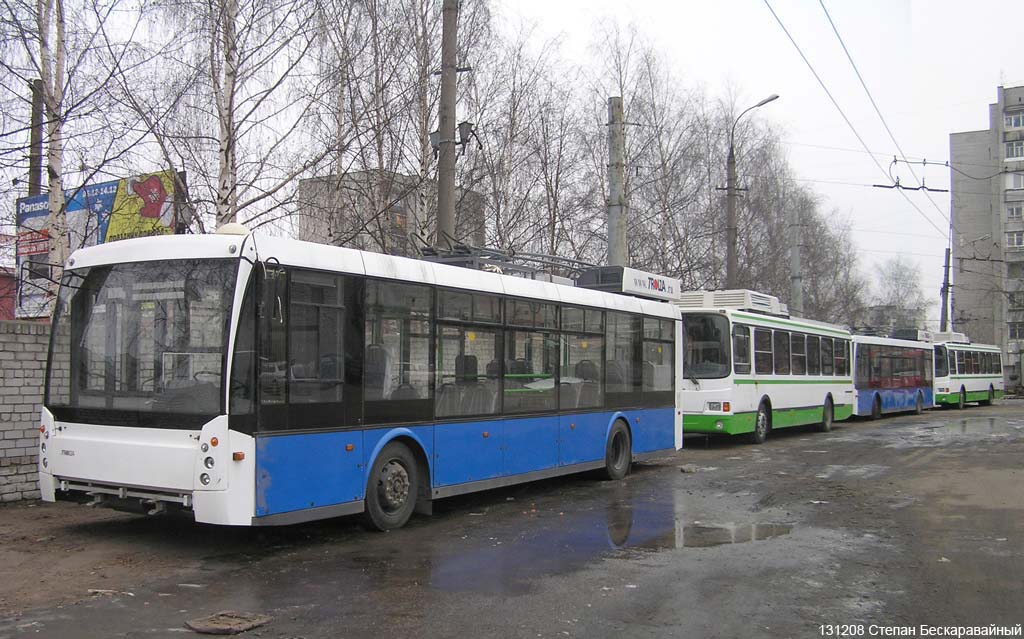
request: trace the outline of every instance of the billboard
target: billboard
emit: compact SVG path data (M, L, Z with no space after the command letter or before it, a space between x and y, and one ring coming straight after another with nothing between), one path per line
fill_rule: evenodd
M176 227L175 212L175 181L173 171L163 171L113 181L87 185L65 191L69 250L124 239L174 233ZM17 230L16 266L19 281L16 315L20 318L46 317L52 312L52 298L49 292L51 269L49 263L48 194L19 198L16 204ZM179 174L182 184L185 174Z

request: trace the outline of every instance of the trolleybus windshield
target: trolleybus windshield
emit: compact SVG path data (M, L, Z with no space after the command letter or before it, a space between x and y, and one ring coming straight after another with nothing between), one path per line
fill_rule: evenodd
M704 314L685 314L683 318L685 328L683 369L687 377L699 379L724 378L730 374L729 342L729 323L726 317L720 315Z
M238 261L187 259L126 263L79 269L65 273L55 313L45 404L62 421L83 421L113 425L194 428L222 412L225 350Z

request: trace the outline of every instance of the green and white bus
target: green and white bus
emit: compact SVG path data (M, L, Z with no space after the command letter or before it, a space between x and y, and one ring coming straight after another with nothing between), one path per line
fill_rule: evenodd
M851 333L841 327L810 320L790 317L778 298L747 290L685 292L677 303L681 307L683 323L682 399L684 433L703 433L746 434L752 443L762 443L772 429L817 423L824 432L830 430L834 420L845 420L852 414L854 393L850 357Z
M956 406L961 409L969 402L978 402L982 405L989 405L994 400L1003 396L1004 388L1000 348L994 345L972 344L964 333L936 333L934 340L935 357L934 394L936 406Z

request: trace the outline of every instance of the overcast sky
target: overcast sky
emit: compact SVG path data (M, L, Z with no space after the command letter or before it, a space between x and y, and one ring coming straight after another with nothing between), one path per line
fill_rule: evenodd
M710 95L721 95L729 85L740 94L741 107L776 92L782 97L757 112L781 129L795 173L822 197L825 211L836 208L851 218L863 270L873 278L875 264L901 251L920 266L925 294L936 302L929 316L936 326L950 194L934 193L906 192L930 222L896 191L869 187L887 179L857 140L762 0L619 0L505 0L498 5L510 21L534 21L540 38L561 38L563 57L584 63L596 21L613 18L622 25L632 24L665 55L674 73L686 86L705 85ZM950 132L988 128L988 104L995 101L997 85L1024 85L1024 57L1021 53L1020 2L860 0L853 2L825 1L825 5L878 106L903 151L913 160L948 160ZM771 0L772 7L884 169L898 152L861 86L818 0ZM949 188L949 173L944 167L913 168L932 188ZM907 167L895 169L903 184L916 184Z

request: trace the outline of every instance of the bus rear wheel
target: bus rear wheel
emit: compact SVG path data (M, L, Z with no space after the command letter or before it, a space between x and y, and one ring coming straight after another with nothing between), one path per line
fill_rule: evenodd
M406 445L400 442L391 442L385 446L375 460L370 472L366 490L364 520L369 528L382 531L400 528L408 521L414 511L418 487L417 467L413 454Z
M831 397L827 397L823 409L823 419L817 429L821 432L831 432L834 420L834 406Z
M915 406L915 414L920 416L923 412L923 397L920 391L917 395Z
M959 393L957 407L959 411L965 408L967 401L966 392L964 388L961 388Z
M880 396L876 396L872 406L872 410L870 418L872 420L877 420L881 418L882 414L882 409Z
M606 446L606 453L604 473L605 477L610 480L622 480L629 472L632 461L631 439L628 429L621 421L616 421L609 434Z
M765 443L770 426L770 415L766 404L763 401L759 406L755 419L754 431L749 434L749 442L758 445Z

